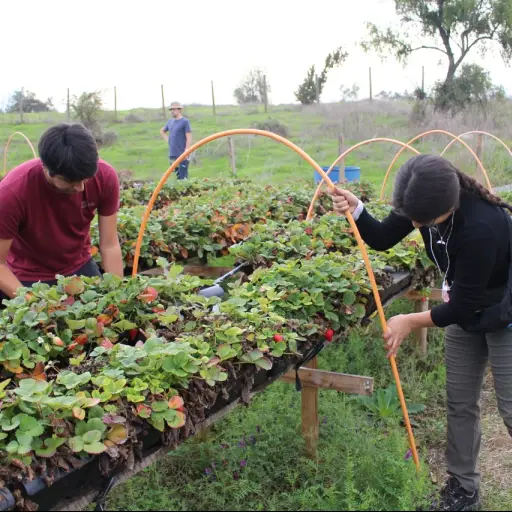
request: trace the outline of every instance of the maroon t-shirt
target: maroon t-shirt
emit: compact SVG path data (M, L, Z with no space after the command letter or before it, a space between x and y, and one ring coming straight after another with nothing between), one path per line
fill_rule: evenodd
M24 163L10 171L0 183L0 239L13 241L7 260L7 264L20 281L47 281L54 280L56 275L71 275L91 258L90 225L95 215L108 216L115 214L119 208L119 181L116 171L106 162L99 160L98 170L95 176L86 182L84 191L76 194L65 194L55 189L45 178L41 159L35 159Z

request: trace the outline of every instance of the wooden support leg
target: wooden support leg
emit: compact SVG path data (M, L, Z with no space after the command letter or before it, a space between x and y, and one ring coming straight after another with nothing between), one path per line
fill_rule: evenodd
M420 328L415 334L419 349L422 355L426 355L427 351L427 342L428 328ZM428 299L424 300L415 300L415 312L417 313L424 312L429 310L429 300Z
M307 456L312 459L316 458L317 452L317 445L319 434L318 400L318 388L315 387L303 386L301 394L302 408L302 433L305 440ZM316 369L318 368L317 359L316 357L310 361L305 367Z

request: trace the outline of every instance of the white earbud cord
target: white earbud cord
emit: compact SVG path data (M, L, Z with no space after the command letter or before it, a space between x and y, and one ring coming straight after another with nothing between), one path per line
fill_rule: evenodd
M453 230L454 220L454 213L452 215L450 230L449 234L446 241L445 248L447 259L448 264L447 265L447 269L444 276L443 283L443 290L445 287L446 282L446 291L451 290L447 283L447 274L449 270L451 261L449 256L448 249L448 244ZM440 272L443 273L443 272L438 262L433 249L432 236L431 228L429 229L430 241L430 249L436 265Z

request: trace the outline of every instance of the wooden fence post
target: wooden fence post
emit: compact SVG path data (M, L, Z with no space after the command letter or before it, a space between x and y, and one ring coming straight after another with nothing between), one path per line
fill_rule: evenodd
M267 86L266 75L263 76L264 86L264 108L266 114L268 110L268 103Z
M345 166L344 159L342 159L339 163L339 167L340 171L339 174L339 179L340 183L345 182L346 182L345 170ZM344 143L344 139L343 134L339 133L338 144L338 156L340 156L343 152Z
M373 100L373 96L372 77L372 70L370 66L369 69L369 98L371 103Z
M229 136L228 139L228 153L230 161L231 168L234 176L236 176L236 158L234 144L233 140L231 136Z
M478 158L479 158L481 162L483 158L483 135L481 134L477 134L476 152L475 150L475 152ZM484 177L480 167L477 162L476 167L476 179L479 183L484 184L485 184Z
M23 124L24 122L23 111L24 107L23 103L24 95L24 88L22 87L21 89L19 101L19 105L20 123Z
M421 328L415 332L416 339L421 355L427 355L428 339L428 328ZM420 313L425 312L429 310L429 299L421 300L415 300L414 307L415 313Z
M302 425L302 433L305 440L307 456L313 459L317 457L317 446L319 435L318 399L318 388L316 387L303 386L301 393ZM318 364L317 357L314 357L305 367L314 369L318 369Z
M315 85L316 101L318 105L320 102L320 80L318 76L319 75L315 75Z
M211 82L212 106L213 106L213 114L215 118L216 116L216 106L215 101L214 86L213 79Z
M163 119L165 120L167 116L166 115L166 111L164 95L164 85L161 85L161 89L162 107Z
M115 85L114 88L114 118L116 122L118 121L117 104L117 90Z

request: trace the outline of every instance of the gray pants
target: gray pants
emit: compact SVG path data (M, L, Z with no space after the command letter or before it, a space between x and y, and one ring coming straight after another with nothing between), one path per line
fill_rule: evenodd
M447 389L448 443L446 454L449 474L457 478L466 491L471 493L479 487L480 475L476 469L481 442L480 408L479 403L487 363L490 362L498 404L499 411L512 437L512 331L503 330L488 334L468 333L458 326L452 325L445 329L445 354L447 373Z

